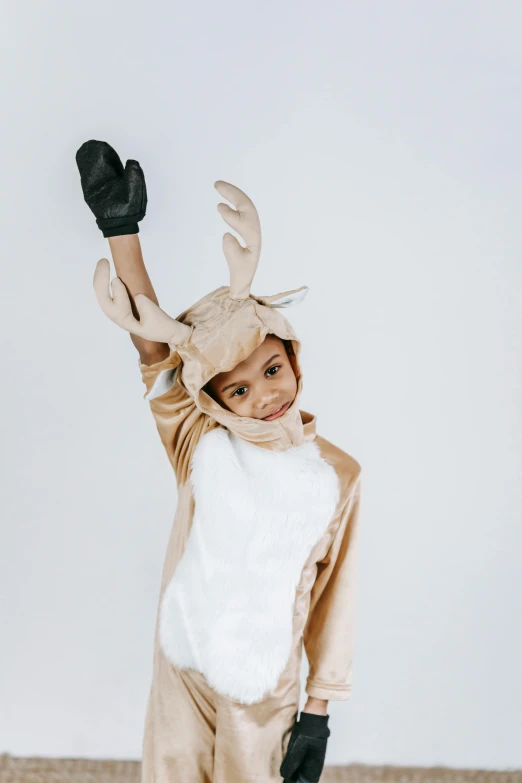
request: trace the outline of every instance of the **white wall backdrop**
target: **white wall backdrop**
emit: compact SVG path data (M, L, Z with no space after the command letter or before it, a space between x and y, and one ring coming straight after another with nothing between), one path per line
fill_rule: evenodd
M288 315L303 342L304 389L301 408L316 413L318 432L358 459L364 476L354 692L349 702L330 702L331 730L327 761L497 768L522 767L521 511L522 505L521 153L522 7L516 0L257 2L32 2L4 3L1 29L2 91L1 478L0 752L25 755L139 758L152 663L153 634L161 568L176 501L175 482L147 406L130 338L101 314L91 288L95 261L111 252L82 196L74 152L88 138L107 140L124 160L136 157L145 170L150 204L139 235L160 304L174 316L228 278L220 240L227 227L217 212L216 178L231 181L250 194L260 213L265 246L252 291L263 295L307 284L311 293Z

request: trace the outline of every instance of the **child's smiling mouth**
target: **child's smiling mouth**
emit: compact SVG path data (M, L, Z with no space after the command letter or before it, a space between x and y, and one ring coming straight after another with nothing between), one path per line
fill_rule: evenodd
M272 414L263 418L263 420L272 420L284 414L285 410L286 411L290 404L288 401L287 403L285 403L277 410Z

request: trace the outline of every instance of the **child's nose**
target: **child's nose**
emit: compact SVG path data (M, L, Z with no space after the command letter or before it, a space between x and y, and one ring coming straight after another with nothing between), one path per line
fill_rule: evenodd
M270 396L261 398L258 405L258 410L261 412L265 411L270 412L276 405L279 399L280 395L271 393Z

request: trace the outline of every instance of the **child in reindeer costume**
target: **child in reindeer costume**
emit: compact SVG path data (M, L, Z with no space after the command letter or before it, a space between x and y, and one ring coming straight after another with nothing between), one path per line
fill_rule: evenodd
M153 673L145 727L142 770L142 783L274 783L281 780L316 783L322 774L328 735L327 700L346 700L351 693L357 527L360 499L360 466L352 457L316 433L316 416L298 409L303 380L299 363L300 342L280 310L303 300L307 286L267 297L249 292L261 251L259 216L251 200L240 189L220 180L214 186L236 209L220 202L220 215L245 240L245 249L230 232L224 235L223 248L230 272L230 285L212 291L174 319L160 309L143 266L137 233L147 205L145 181L139 162L129 160L124 169L116 152L106 142L90 141L82 145L76 155L84 196L110 246L119 276L113 279L111 299L109 261L100 259L94 277L95 292L105 315L129 333L140 353L139 365L153 417L177 479L178 503L163 570L157 619ZM309 661L308 700L299 717L300 669L303 644Z

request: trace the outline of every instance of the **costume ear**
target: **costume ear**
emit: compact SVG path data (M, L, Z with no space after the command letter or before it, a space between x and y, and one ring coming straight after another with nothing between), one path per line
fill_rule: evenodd
M278 308L289 307L299 303L305 298L309 290L308 286L302 286L301 288L269 296L254 296L253 298L261 304L269 307Z

